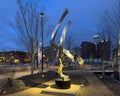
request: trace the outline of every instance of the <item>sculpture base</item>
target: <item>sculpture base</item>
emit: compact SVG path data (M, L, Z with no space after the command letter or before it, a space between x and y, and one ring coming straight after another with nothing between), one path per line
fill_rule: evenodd
M69 89L71 86L71 80L69 79L65 80L62 78L58 78L60 79L56 79L55 82L55 87L59 89Z

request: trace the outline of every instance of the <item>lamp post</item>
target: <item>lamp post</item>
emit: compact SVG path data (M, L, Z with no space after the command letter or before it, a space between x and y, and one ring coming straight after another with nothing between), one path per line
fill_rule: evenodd
M94 42L95 40L95 46L96 44L95 49L95 54L94 56L97 60L98 58L98 44L100 41L100 36L101 35L97 34L93 36Z
M119 30L119 35L118 39L119 37L118 46L118 56L117 58L118 62L117 60L118 64L118 78L120 81L120 27Z
M98 44L100 40L100 36L101 35L97 34L93 36L93 38L95 42L96 46L95 51L97 54L97 44ZM96 53L96 59L98 57Z
M101 51L102 49L102 57L101 55L102 59L102 76L104 76L104 72L105 70L104 71L105 67L104 63L105 55L104 57L105 52L104 54L105 50L105 45L106 47L105 42L104 40L101 41L102 47Z
M101 43L102 48L101 46L102 54L101 53L102 62L102 76L104 76L105 70L105 62L108 58L107 53L108 55L108 51L107 50L109 50L107 46L108 46L109 40L107 38L106 40L102 40ZM110 47L109 46L109 48L110 48ZM107 48L108 49L106 49L106 48ZM106 51L107 51L107 52L106 53Z
M43 39L44 41L43 33L43 29L44 25L43 27L44 23L43 25L44 21L43 23L44 15L44 13L41 12L40 14L41 20L41 28L42 40L42 73L43 71L43 45L44 47Z
M114 65L114 78L118 80L120 80L120 28L119 26L118 35L118 46L117 59L117 64Z

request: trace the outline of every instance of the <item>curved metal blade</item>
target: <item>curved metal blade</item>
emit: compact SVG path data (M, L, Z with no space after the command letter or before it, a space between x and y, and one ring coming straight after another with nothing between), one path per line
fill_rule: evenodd
M59 21L58 22L58 23L55 28L52 34L51 39L53 42L55 38L55 37L60 26L66 15L68 14L69 10L67 8L62 15Z
M77 59L78 64L83 65L84 63L84 59L83 61L82 57L78 56Z
M60 24L68 13L69 11L70 10L66 9L59 20L58 24Z
M71 21L68 21L66 26L64 27L60 40L60 44L58 45L63 47L66 34L66 33L68 29L71 24Z

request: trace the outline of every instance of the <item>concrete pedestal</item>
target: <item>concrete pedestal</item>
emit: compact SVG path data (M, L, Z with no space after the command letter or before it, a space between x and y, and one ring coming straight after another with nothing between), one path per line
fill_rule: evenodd
M71 86L71 80L70 79L66 80L61 79L63 78L59 78L55 80L55 87L59 89L69 89Z

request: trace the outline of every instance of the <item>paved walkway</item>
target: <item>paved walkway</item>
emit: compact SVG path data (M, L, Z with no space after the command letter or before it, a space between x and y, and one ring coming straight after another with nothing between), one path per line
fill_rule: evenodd
M43 84L47 86L44 88L34 88L36 87L30 88L21 92L13 93L15 94L5 95L6 96L114 96L114 95L100 80L91 72L77 70L73 70L71 71L65 71L69 74L78 76L78 80L75 79L77 83L75 83L77 84L73 83L71 84L71 88L69 89L61 90L63 89L58 89L54 88L54 80L48 81L50 82L46 82ZM79 82L79 78L81 75L85 77L87 80L89 84L86 86L81 86L78 84Z
M100 81L92 72L78 71L82 74L84 74L85 78L88 80L89 84L89 85L84 87L80 87L79 91L77 92L77 96L114 96L114 94Z
M30 75L31 73L31 71L25 71L21 72L16 72L13 78L18 78L26 75ZM0 73L0 79L4 79L8 77L7 75L6 77L7 73L6 75L1 75ZM34 73L40 72L39 71L39 70L35 70Z
M29 70L27 71L15 72L15 74L13 78L18 78L26 75L30 75L31 73L31 71ZM47 68L44 68L43 72L44 70L44 72L48 70L56 70L58 68L55 66L51 66ZM7 77L4 75L0 74L0 79L5 79ZM34 70L34 73L37 73L41 71L41 68L37 70Z

